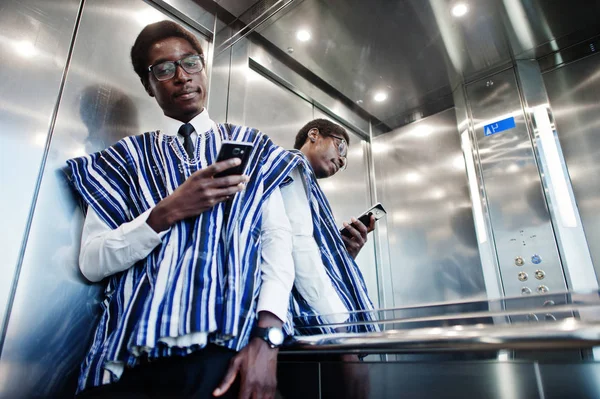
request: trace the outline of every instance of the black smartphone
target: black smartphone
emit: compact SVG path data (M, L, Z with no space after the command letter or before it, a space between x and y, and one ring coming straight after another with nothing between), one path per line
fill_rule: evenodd
M218 154L216 162L227 160L233 158L238 158L242 161L238 166L232 167L214 175L215 178L233 175L243 175L253 148L253 144L248 142L239 142L226 140L222 142L220 150Z
M373 215L376 221L380 219L386 215L386 212L381 203L377 203L372 207L357 218L358 220L368 227L370 222L371 215ZM343 236L352 237L350 232L345 227L339 231Z

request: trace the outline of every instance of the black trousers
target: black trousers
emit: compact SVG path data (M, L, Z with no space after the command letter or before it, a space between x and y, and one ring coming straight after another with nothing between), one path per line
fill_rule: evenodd
M82 399L93 398L125 398L138 399L161 398L213 398L212 392L221 382L228 368L230 360L236 355L235 351L220 346L209 344L207 347L184 357L177 356L159 359L151 362L146 361L133 368L125 370L120 380L115 383L93 388L81 392L77 397ZM239 381L236 380L233 386L220 398L237 398L239 391Z

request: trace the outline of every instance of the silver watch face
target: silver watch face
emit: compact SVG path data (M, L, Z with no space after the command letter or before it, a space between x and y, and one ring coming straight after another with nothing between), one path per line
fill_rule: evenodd
M282 330L277 328L270 328L268 332L268 338L270 342L274 345L281 345L283 342L284 338Z

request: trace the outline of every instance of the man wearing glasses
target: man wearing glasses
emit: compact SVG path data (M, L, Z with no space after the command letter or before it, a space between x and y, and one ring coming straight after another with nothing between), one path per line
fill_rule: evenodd
M367 240L367 233L374 228L374 217L368 227L353 217L352 224L344 223L350 232L350 237L342 236L336 226L330 206L316 179L329 178L346 168L349 136L343 127L325 119L316 119L303 126L296 135L293 153L301 157L301 163L292 172L281 188L281 192L293 234L293 254L295 269L295 280L291 308L296 332L310 334L329 331L319 327L322 323L369 322L372 318L370 312L348 313L373 309L362 274L353 260ZM353 325L353 331L371 331L371 325Z
M138 36L131 50L132 64L148 95L154 97L165 115L167 129L128 137L103 151L68 161L73 185L88 206L82 237L79 268L89 280L106 284L103 310L89 351L82 365L78 389L81 397L173 398L239 397L273 397L275 393L277 348L283 341L282 325L287 315L294 274L291 231L279 187L298 162L298 157L273 144L267 136L254 129L212 122L205 108L208 82L201 45L192 34L173 22L164 21L146 26ZM239 158L215 163L221 143L225 140L252 142L254 146L247 175L216 177L220 172L240 164ZM239 386L231 387L238 375Z

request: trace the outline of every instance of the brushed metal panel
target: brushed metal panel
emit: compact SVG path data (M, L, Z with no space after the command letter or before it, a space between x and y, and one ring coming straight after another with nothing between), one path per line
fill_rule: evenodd
M467 107L465 90L463 84L453 92L458 131L460 135L461 143L468 183L468 187L471 200L478 246L486 289L487 298L499 298L503 296L501 278L498 267L496 249L493 242L493 234L490 227L488 206L481 177L481 172L472 140L473 128Z
M2 225L0 232L0 249L3 258L0 267L0 336L2 336L17 265L20 259L23 237L28 227L33 198L37 188L41 162L46 150L50 121L54 111L79 6L79 0L57 1L37 0L7 1L0 3L0 184L3 194L0 199L0 218Z
M502 0L504 11L504 25L511 48L518 59L536 58L566 47L574 42L565 41L570 35L576 37L580 41L591 37L600 32L596 17L600 11L600 3L583 0L564 1L530 0ZM560 57L560 53L556 55Z
M543 79L537 62L532 60L517 60L516 67L517 77L523 101L527 111L527 118L534 142L534 149L543 187L562 261L568 286L571 290L579 292L586 292L598 290L598 285L588 245L577 208L564 157L558 138L559 134L554 119L554 114L550 106Z
M256 128L267 134L276 144L288 149L292 149L294 145L295 135L302 126L312 119L312 105L294 94L270 81L246 66L246 85L243 110L239 110L241 115L240 124ZM234 88L229 94L230 98L238 96Z
M82 220L82 213L61 172L68 158L99 150L113 143L124 136L161 128L162 112L156 103L144 90L130 64L129 51L137 35L144 25L155 19L169 19L143 1L87 0L85 5L43 174L37 202L12 308L0 361L0 397L68 397L73 395L80 364L87 349L99 307L100 285L92 285L85 282L78 269L78 258ZM25 100L36 104L40 97L31 90ZM26 84L22 78L18 85ZM23 157L25 152L21 150L19 156Z
M598 111L600 107L600 79L600 57L592 56L547 73L543 75L544 80L559 134L559 139L566 162L577 204L593 261L596 275L600 275L600 214L598 210L600 206L600 182L597 178L600 174L600 140L598 134Z
M472 117L491 221L505 296L520 296L522 288L528 287L535 296L538 287L542 285L548 287L550 293L566 291L566 286L564 276L545 199L542 192L541 182L523 112L513 69L492 76L488 79L472 83L466 87L467 95ZM484 133L484 125L513 116L517 127L486 137ZM536 269L544 269L545 275L544 280L537 280L534 276ZM524 283L517 278L520 272L527 272L528 279ZM534 255L540 255L542 262L536 266L531 260ZM525 264L521 266L516 265L516 257L522 257Z
M485 288L473 222L472 209L454 110L450 109L440 113L374 138L373 151L378 200L388 209L387 224L395 306L481 297L485 295Z
M208 97L207 104L207 108L212 119L216 121L227 121L227 116L228 98L231 61L231 53L232 49L231 48L215 56L212 60L212 64L210 76Z
M249 50L249 56L256 62L274 74L292 85L304 95L316 102L338 117L357 128L368 134L369 128L369 121L358 115L339 100L326 93L289 68L280 60L258 44L251 42ZM318 76L327 80L327 75Z
M448 361L444 362L394 362L386 363L364 362L344 367L353 369L354 379L342 374L343 369L340 363L321 362L321 390L323 399L337 397L336 393L341 391L341 384L352 387L354 392L364 392L365 396L356 397L376 399L385 398L477 398L496 399L538 398L539 394L535 371L533 365L528 363Z
M586 363L585 362L572 364L539 364L539 371L543 389L544 399L561 399L565 398L580 399L596 398L600 397L600 363Z
M197 2L190 0L149 0L159 4L164 2L167 5L172 7L184 16L190 19L198 24L207 32L213 33L215 22L215 15L200 6Z

